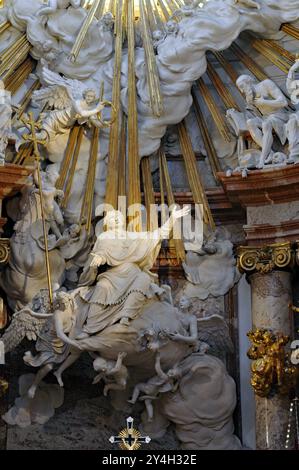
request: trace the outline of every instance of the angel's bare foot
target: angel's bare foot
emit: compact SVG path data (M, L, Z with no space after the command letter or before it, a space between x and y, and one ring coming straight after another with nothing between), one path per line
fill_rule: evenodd
M60 387L64 387L64 385L61 374L57 371L52 374L56 377L57 381L60 386Z
M36 385L32 385L28 390L27 394L29 399L33 399L34 398L36 393L37 387Z
M120 324L127 326L129 326L130 322L129 318L127 317L123 317L120 322Z
M76 335L76 340L80 340L85 339L89 337L89 334L84 332L80 333L77 337Z
M128 401L127 399L128 403L135 405L134 404L136 403L135 400L131 399L129 399Z

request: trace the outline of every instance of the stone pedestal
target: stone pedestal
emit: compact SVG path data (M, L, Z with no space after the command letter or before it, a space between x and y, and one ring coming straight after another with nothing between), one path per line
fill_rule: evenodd
M289 335L291 328L288 305L292 302L291 275L289 272L277 271L273 271L266 274L256 273L250 276L252 299L252 322L254 328L262 328L269 329ZM274 397L268 398L255 397L256 401L256 441L257 449L264 449L275 450L284 449L286 431L288 422L289 398L276 395Z

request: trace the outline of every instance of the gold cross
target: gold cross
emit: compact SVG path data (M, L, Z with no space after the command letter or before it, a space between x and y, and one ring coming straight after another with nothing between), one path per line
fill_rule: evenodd
M42 129L42 124L41 120L35 121L33 112L29 112L29 119L24 118L26 117L21 117L21 120L25 126L25 127L31 131L31 134L23 134L23 136L22 136L24 140L25 141L33 143L34 150L34 154L37 159L40 159L40 155L38 147L39 144L45 146L47 142L45 141L47 140L38 139L36 135L36 131L38 131Z
M42 121L35 121L33 112L29 112L29 120L22 116L21 120L27 129L31 130L31 134L25 134L22 136L24 140L33 144L34 154L37 166L37 170L38 182L40 201L42 220L43 226L43 230L45 249L45 260L46 266L49 295L50 305L52 310L53 304L53 294L51 278L50 262L49 258L48 237L48 233L46 225L45 214L43 199L42 181L41 174L40 163L41 157L39 151L38 145L46 145L46 140L38 139L36 133L38 131L42 129Z

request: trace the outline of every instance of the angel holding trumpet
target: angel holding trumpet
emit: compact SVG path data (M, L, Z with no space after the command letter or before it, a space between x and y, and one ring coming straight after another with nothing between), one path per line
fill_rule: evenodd
M62 134L66 132L78 122L81 125L85 124L99 128L108 127L112 125L115 113L112 103L97 98L95 89L87 88L81 81L65 78L54 72L50 71L47 67L43 67L42 72L42 82L49 86L33 92L33 103L42 107L47 106L51 110L41 114L42 128L36 137L41 140L44 140L48 143L54 140L58 134ZM104 121L102 118L102 111L107 107L111 107L112 111L112 116L110 121Z

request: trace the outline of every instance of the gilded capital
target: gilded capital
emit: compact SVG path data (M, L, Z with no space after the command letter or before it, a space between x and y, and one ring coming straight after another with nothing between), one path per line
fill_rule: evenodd
M5 238L0 238L0 265L6 264L8 262L10 251L10 240Z
M266 274L276 269L286 269L294 267L295 253L290 242L285 242L283 243L277 243L262 247L242 246L238 247L237 252L237 263L239 270L243 273L251 274L255 272Z

